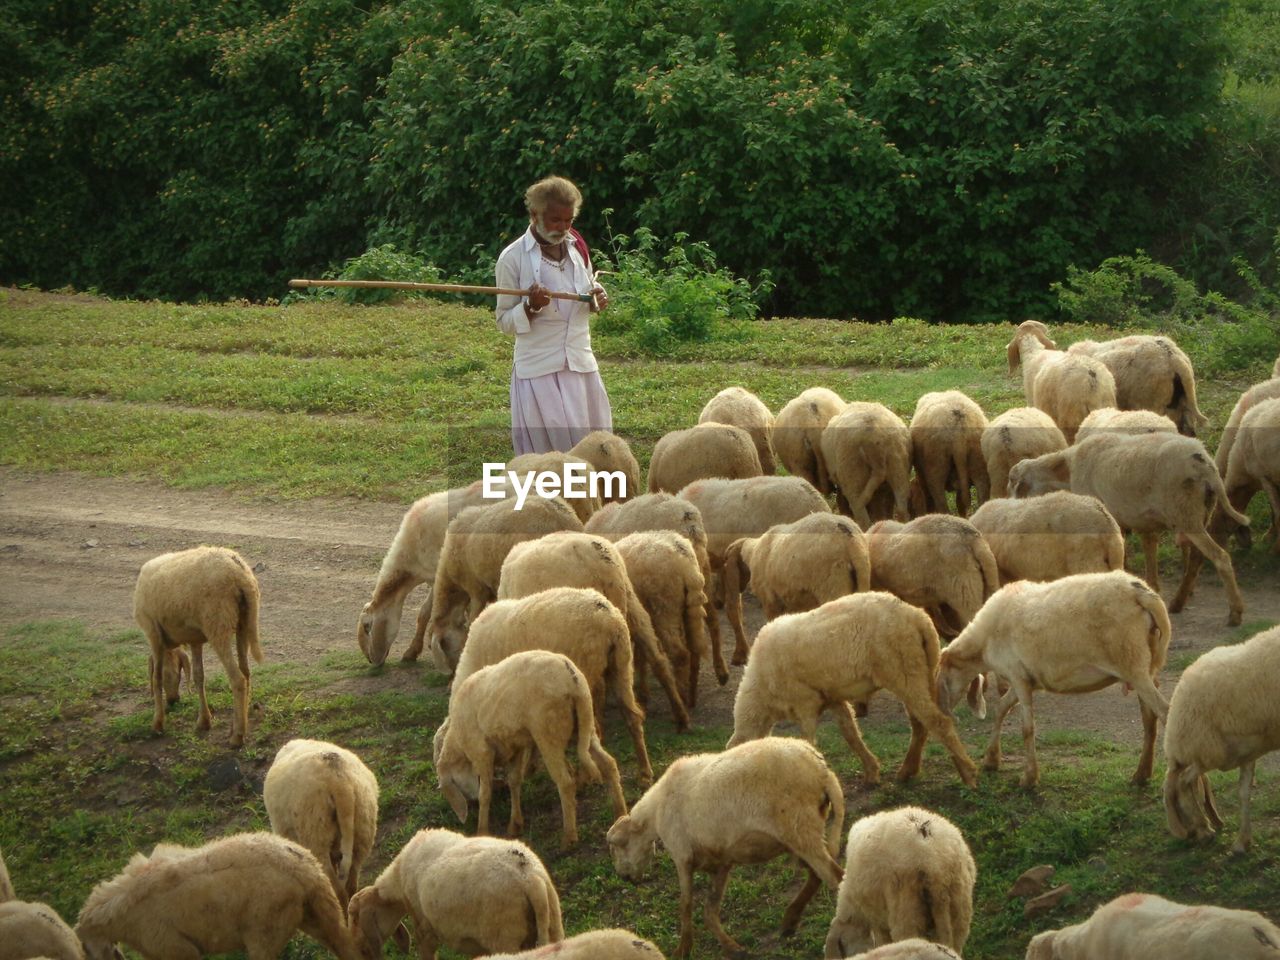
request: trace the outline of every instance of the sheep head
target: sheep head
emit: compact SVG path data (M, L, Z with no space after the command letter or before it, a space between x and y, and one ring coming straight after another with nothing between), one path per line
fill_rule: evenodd
M643 878L650 868L656 855L656 840L649 832L636 823L630 815L624 815L613 824L606 837L612 859L617 873L625 879L637 881Z
M370 663L376 666L382 665L399 630L402 608L395 606L386 607L376 611L372 609L374 603L370 602L363 609L358 622L357 631L357 641L361 651Z
M1071 470L1065 451L1056 451L1034 458L1022 460L1010 468L1008 479L1008 490L1010 498L1023 499L1059 490L1071 490ZM1095 438L1089 437L1084 443L1090 442Z
M348 907L349 929L363 960L376 960L381 957L383 944L388 937L394 937L397 946L403 951L408 951L410 943L407 931L401 921L406 911L403 905L383 897L375 886L368 886L358 891L352 898Z
M78 925L75 931L84 948L86 960L124 960L123 954L116 944L97 936L86 936Z
M831 924L825 945L824 956L828 958L841 958L858 956L873 949L875 945L869 930L864 924L856 923L850 918L842 918L838 912Z
M959 655L953 646L942 651L937 682L937 699L939 708L950 717L954 705L967 695L971 711L981 720L986 717L986 705L983 691L985 683L982 677L983 662L981 657L967 657Z

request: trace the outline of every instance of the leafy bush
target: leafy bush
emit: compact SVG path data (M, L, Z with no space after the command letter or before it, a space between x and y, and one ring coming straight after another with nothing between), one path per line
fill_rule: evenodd
M399 252L393 244L383 244L349 260L335 279L348 280L378 280L421 283L443 283L442 273L436 266L416 256ZM432 295L422 291L367 288L316 288L320 290L330 289L342 302L372 304L427 297Z

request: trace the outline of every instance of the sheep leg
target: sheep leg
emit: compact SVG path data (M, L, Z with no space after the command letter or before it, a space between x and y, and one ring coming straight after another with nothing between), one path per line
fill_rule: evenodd
M417 660L422 652L430 623L434 592L434 584L428 587L425 599L419 608L415 622L415 632L411 642L402 655L402 661L409 662Z
M726 611L729 621L734 633L735 643L731 661L734 666L741 666L747 662L749 651L744 630L741 592L736 592L733 597L726 600Z
M230 637L224 645L214 645L221 657L233 693L233 711L230 741L231 746L236 747L242 746L247 732L249 699L251 682L248 674L242 672L239 664L230 654ZM228 653L222 656L224 649Z
M1185 536L1215 567L1226 591L1229 605L1228 624L1234 626L1241 625L1244 605L1236 580L1230 556L1225 549L1216 543L1205 530L1194 532L1186 532Z
M163 733L166 713L166 706L163 688L163 664L166 652L158 630L152 623L148 622L145 630L152 651L149 663L149 682L154 704L153 722L152 726L155 733Z
M639 658L642 652L652 663L654 674L667 697L678 732L688 730L690 718L682 696L676 684L670 661L666 655L654 631L651 620L637 599L633 599L636 628L632 630L632 638L635 651L634 658Z
M478 782L478 808L477 835L487 835L489 831L489 817L493 785L494 759L492 752L486 748L478 755L472 757Z
M614 817L616 819L627 814L628 810L621 784L619 769L615 760L604 748L597 738L593 737L589 749L590 755L600 770L609 789Z
M1140 707L1143 725L1143 745L1138 766L1131 781L1134 785L1140 785L1148 782L1153 771L1154 755L1154 747L1158 717L1156 712L1149 706L1145 700L1140 700Z
M722 642L718 610L709 597L704 606L704 617L713 666L717 677L718 683L723 686L727 682L729 674L728 667L723 655Z
M1035 723L1033 703L1033 690L1024 678L1011 678L1014 690L1017 690L1022 712L1022 731L1026 760L1026 765L1020 782L1023 787L1033 787L1037 785L1039 778L1038 761L1035 750Z
M912 704L908 708L909 715L913 718L919 717L927 731L944 745L952 757L954 766L963 782L971 788L977 785L976 767L960 739L953 720L940 710L934 698L934 692L926 682L921 690L916 691L914 696L904 699L904 704ZM921 739L918 749L916 767L919 771L919 751L923 750L925 737Z
M420 921L415 916L413 920L414 934L414 940L419 960L436 960L439 947L439 938L434 928L428 922Z
M688 958L691 952L693 939L692 922L693 868L691 862L682 859L676 863L677 872L680 889L679 917L680 923L680 937L679 944L675 952L675 957Z
M639 769L638 782L644 785L652 784L653 772L647 750L643 726L643 713L634 705L629 706L623 703L622 708L627 726L634 744L637 762Z
M983 768L990 771L998 771L1001 761L1001 735L1003 724L1008 714L1018 702L1017 691L1011 686L1002 697L997 706L992 737L984 757Z
M742 946L725 932L721 924L720 915L724 894L732 864L723 864L713 873L704 909L704 922L722 946L726 954L733 956L743 955L744 951Z
M1158 565L1158 555L1159 531L1140 533L1144 556L1145 570L1145 578L1147 583L1153 591L1159 594L1161 590Z
M949 463L943 465L944 469L939 471L936 464L931 461L923 479L927 494L927 498L930 509L934 512L944 514L949 513L946 492L946 480Z
M907 753L896 775L897 780L905 781L918 775L921 767L923 750L928 738L928 731L925 724L909 710L908 715L911 728L911 737Z
M807 876L803 885L786 909L783 916L781 931L784 936L790 936L794 934L802 917L804 911L822 884L822 880L814 870L806 864L805 868Z
M647 659L645 651L641 645L635 643L633 651L633 691L636 701L647 708L648 702L648 680Z
M506 780L510 798L510 813L507 833L509 837L518 837L523 833L524 823L521 801L523 780L527 772L531 757L531 750L526 748L519 751L506 768Z
M191 645L192 673L192 679L196 686L199 703L199 716L196 729L200 731L206 731L210 729L212 716L207 702L204 677L203 652L203 644L196 643Z
M1250 762L1241 766L1240 771L1238 789L1241 805L1241 813L1240 830L1232 849L1232 854L1242 854L1248 851L1251 845L1251 822L1250 803L1255 771L1255 762Z
M565 743L555 744L542 735L535 734L534 738L549 776L557 786L562 810L562 848L567 849L578 843L578 834L576 816L576 788L574 775L565 759Z
M858 758L867 782L871 784L878 784L880 780L880 765L878 760L865 744L855 717L847 701L840 701L831 706L831 710L847 743Z
M1203 804L1204 812L1215 829L1219 829L1224 825L1214 802L1211 786L1207 777L1202 773L1199 778L1200 785L1203 789Z

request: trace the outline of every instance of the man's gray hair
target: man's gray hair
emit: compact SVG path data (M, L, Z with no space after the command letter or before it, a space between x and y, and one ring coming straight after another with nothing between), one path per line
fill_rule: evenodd
M565 178L557 176L549 176L528 187L525 196L526 209L531 213L543 213L550 204L564 205L572 207L574 217L578 215L582 202L582 194L573 182Z

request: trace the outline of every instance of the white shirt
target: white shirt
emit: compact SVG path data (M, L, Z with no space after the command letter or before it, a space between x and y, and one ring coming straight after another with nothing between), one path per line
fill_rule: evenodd
M501 332L515 336L515 375L524 380L568 369L577 372L592 372L599 369L590 344L590 303L558 299L533 316L526 311L524 297L503 294L497 296L496 321ZM560 288L559 278L551 278L552 268L543 264L540 249L530 228L501 252L496 265L496 286L528 290L535 282L549 288ZM571 282L573 291L589 295L595 285L573 235L569 234L566 239L569 262L565 271L566 286Z

